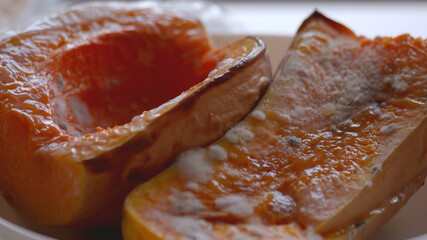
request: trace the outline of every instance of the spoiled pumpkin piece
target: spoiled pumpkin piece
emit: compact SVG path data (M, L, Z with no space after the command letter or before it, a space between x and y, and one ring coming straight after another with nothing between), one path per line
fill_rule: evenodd
M301 26L265 95L252 113L213 145L222 147L227 153L227 159L221 161L205 160L209 165L210 172L203 181L197 181L197 188L188 189L200 200L204 207L200 212L179 215L169 211L164 199L174 194L170 189L182 189L198 180L185 178L175 165L136 189L128 196L124 207L123 233L124 239L179 239L194 238L192 231L187 231L167 223L168 219L190 219L200 239L258 239L365 239L400 208L411 194L419 188L427 173L427 110L425 94L427 85L427 41L404 35L394 38L376 38L372 40L357 36L347 28L315 12ZM232 208L235 202L241 202L242 206ZM256 231L248 230L255 225Z
M225 133L227 129L250 111L263 93L271 78L271 69L265 54L265 46L262 40L249 37L214 50L201 23L192 17L159 9L145 8L140 5L131 3L100 3L81 6L41 20L22 33L2 40L0 44L0 57L2 64L0 71L0 163L0 188L11 204L21 212L33 219L44 224L60 226L95 226L117 223L121 216L123 200L133 187L155 175L171 163L175 155L182 151L210 143ZM220 160L225 158L221 149L213 148L213 154Z

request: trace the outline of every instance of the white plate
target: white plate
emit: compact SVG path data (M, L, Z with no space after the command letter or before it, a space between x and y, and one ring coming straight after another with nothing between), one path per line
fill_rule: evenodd
M73 229L53 228L39 225L22 217L11 208L3 198L0 198L0 239L7 240L37 240L57 238L60 239L115 239L120 238L120 229L115 229L81 230ZM390 222L385 225L374 234L370 239L376 239L399 240L417 237L417 240L427 239L427 187L423 186L412 198ZM260 36L265 40L272 63L273 69L277 68L278 64L285 53L291 41L291 37L283 36ZM217 45L221 45L225 43L241 37L236 35L219 35L214 37L214 41Z

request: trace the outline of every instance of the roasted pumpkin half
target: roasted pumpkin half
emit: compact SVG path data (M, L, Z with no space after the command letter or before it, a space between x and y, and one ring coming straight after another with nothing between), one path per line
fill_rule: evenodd
M212 46L201 23L196 19L159 9L150 9L127 3L84 5L39 21L20 34L3 39L0 43L0 185L2 193L16 209L40 223L59 226L94 226L120 222L124 198L135 186L151 177L169 165L174 156L184 150L208 144L223 135L232 124L242 119L255 105L271 79L271 71L264 44L259 38L246 38L215 50Z
M204 148L196 148L182 153L170 168L135 189L126 199L122 226L124 239L364 239L395 213L404 202L422 185L427 173L427 41L404 35L395 38L379 37L372 40L357 36L350 29L315 12L302 24L266 93L257 106L244 120L226 133L224 137Z

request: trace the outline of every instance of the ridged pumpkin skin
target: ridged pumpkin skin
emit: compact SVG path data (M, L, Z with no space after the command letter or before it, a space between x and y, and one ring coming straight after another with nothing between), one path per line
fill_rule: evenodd
M365 239L377 228L391 217L422 184L427 174L427 41L404 35L394 38L376 38L372 40L357 36L347 28L316 12L302 24L266 93L252 113L217 141L206 147L192 150L180 155L176 163L156 177L136 188L126 199L122 226L124 239L361 239Z
M0 44L0 189L11 205L24 214L40 223L58 226L96 226L120 222L124 197L137 185L153 176L169 165L174 156L183 150L208 144L221 136L234 123L240 120L252 109L270 81L271 73L269 62L265 55L265 44L257 38L247 38L216 50L212 49L209 38L200 22L190 17L128 3L104 3L81 6L39 21L20 34L3 39Z

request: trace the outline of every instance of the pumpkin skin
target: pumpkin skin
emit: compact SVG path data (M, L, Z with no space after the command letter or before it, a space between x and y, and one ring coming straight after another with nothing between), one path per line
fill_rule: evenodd
M0 57L2 64L0 70L0 166L0 188L8 202L26 216L43 224L57 226L100 226L120 223L124 198L136 185L150 178L169 165L174 156L183 150L207 144L220 137L231 125L239 120L252 109L270 81L271 71L264 44L261 40L254 38L243 39L219 49L213 49L202 25L197 19L162 10L141 7L136 4L122 3L101 3L81 6L39 21L20 34L3 39L0 44Z
M200 148L183 153L170 168L133 190L126 200L122 228L124 239L365 239L392 216L423 183L427 173L427 109L426 105L427 79L427 41L404 35L395 38L379 37L372 40L356 36L350 29L315 12L302 24L266 93L252 113L226 133L224 137L204 148Z

